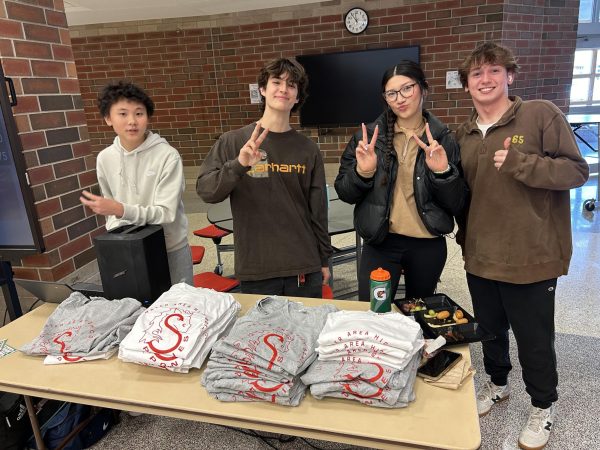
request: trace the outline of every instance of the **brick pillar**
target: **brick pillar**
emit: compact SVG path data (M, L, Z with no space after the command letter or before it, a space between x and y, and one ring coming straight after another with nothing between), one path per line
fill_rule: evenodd
M0 0L0 59L5 75L13 79L17 93L18 104L13 110L22 146L46 250L43 254L29 256L13 262L15 277L55 281L63 278L94 259L95 255L92 243L92 236L101 231L100 227L104 222L82 206L78 200L82 189L96 186L95 161L91 153L77 74L62 0L39 0L23 2Z
M568 112L574 57L577 41L579 1L575 0L554 1L550 0L537 0L526 2L519 0L504 0L504 11L502 37L501 42L512 49L517 56L521 69L514 87L510 89L511 94L519 95L525 100L542 98L551 101L564 112Z

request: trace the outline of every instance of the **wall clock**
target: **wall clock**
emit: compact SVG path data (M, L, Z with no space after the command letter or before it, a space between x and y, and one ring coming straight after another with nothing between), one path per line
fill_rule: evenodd
M349 10L345 16L344 22L346 28L350 33L355 34L359 34L365 31L367 27L369 22L369 18L367 13L364 9L356 7Z

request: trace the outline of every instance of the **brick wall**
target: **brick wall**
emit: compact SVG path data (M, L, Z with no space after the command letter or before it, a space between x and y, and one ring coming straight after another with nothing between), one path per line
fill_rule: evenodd
M96 184L94 162L87 135L86 123L62 0L12 1L0 0L0 61L6 76L14 80L18 101L13 111L23 149L46 250L43 254L26 257L19 261L13 261L15 276L19 278L50 280L61 279L95 258L91 242L92 235L98 232L98 219L83 208L78 201L81 189Z
M471 110L471 101L462 89L446 90L445 71L454 69L479 41L492 39L512 46L524 67L514 86L513 93L529 98L548 98L566 111L576 36L579 1L539 0L525 3L519 0L375 1L355 1L352 6L361 5L369 12L370 24L366 32L357 36L350 35L343 27L343 17L348 8L347 2L324 2L312 5L199 19L174 19L70 28L93 151L97 152L112 141L113 133L102 121L95 106L95 95L109 79L126 77L145 87L157 102L157 109L152 128L168 139L181 153L187 166L199 165L215 139L223 132L246 124L261 117L257 106L249 104L247 84L256 82L257 72L266 60L282 56L416 45L421 45L421 60L431 87L426 107L452 126L464 120ZM337 162L352 130L341 128L321 137L316 129L303 130L319 143L326 162ZM298 124L298 118L294 115L291 123Z
M570 89L572 80L573 62L577 36L579 0L558 1L544 0L525 2L518 0L508 0L505 4L502 37L502 42L513 49L518 56L521 67L520 74L517 78L518 82L512 92L525 98L542 98L552 101L565 112L568 112Z

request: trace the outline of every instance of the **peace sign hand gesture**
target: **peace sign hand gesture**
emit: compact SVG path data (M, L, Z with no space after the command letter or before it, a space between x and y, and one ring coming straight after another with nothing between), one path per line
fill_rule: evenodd
M416 135L413 136L419 147L425 151L426 163L430 170L434 172L443 172L448 169L449 165L445 149L434 139L430 131L428 122L425 129L429 145L427 145Z
M368 142L368 138L366 126L362 122L362 140L359 141L356 150L357 167L360 172L372 172L376 170L377 162L377 157L374 150L375 148L375 143L377 139L379 130L378 125L375 128L374 133L370 142Z
M238 158L238 160L243 167L252 167L261 160L260 146L268 134L269 130L265 128L261 134L260 132L261 125L258 121L250 138L241 149Z

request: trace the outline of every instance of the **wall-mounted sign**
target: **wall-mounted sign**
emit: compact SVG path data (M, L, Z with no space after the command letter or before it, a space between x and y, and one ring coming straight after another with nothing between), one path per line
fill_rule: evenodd
M248 84L249 88L250 100L251 104L260 104L261 102L261 98L258 86L258 84Z

